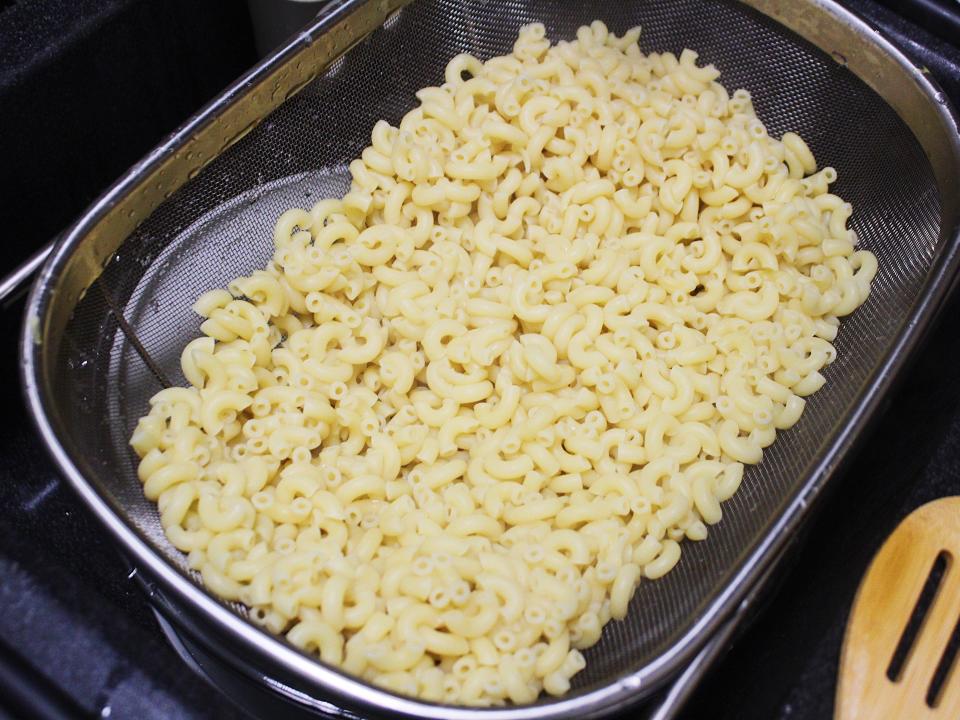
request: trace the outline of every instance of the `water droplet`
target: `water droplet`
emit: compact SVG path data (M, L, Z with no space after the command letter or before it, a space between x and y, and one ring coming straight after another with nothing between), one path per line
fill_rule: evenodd
M394 26L398 23L401 15L402 10L398 9L389 15L383 24L383 27L388 30L392 30Z

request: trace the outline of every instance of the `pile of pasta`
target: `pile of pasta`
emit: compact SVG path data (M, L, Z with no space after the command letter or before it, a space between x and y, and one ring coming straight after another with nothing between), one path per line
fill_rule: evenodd
M418 91L419 104L394 127L382 121L373 128L371 145L350 166L353 184L346 196L284 213L275 226L275 254L268 266L198 299L203 337L187 344L181 363L190 387L159 391L132 436L146 497L157 502L164 531L213 593L248 606L252 619L331 664L393 691L435 701L474 705L532 702L542 692L563 695L608 621L624 618L639 582L664 576L680 560L682 539L703 540L740 483L745 464L760 463L764 448L799 419L807 396L825 383L820 370L834 359L838 319L865 301L878 263L846 226L852 207L827 189L837 173L821 168L798 135L770 138L744 89L728 95L713 66L698 67L694 51L642 55L638 27L618 38L598 21L551 47L541 23L522 27L512 54L482 62L466 54L451 59L442 85Z

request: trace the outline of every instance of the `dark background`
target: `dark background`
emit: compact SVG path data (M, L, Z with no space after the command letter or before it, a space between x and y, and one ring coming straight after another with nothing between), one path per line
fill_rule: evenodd
M0 225L4 246L0 259L0 276L60 232L114 179L256 60L246 4L235 0L0 0ZM0 401L6 423L0 435L0 717L40 717L45 711L70 717L240 718L230 702L187 669L160 634L152 614L105 535L58 476L36 438L20 397L16 346L23 301L0 309ZM954 298L853 464L830 484L803 536L741 637L705 679L683 714L690 718L818 718L831 716L839 649L852 597L868 562L885 537L910 510L933 498L960 493L960 300ZM945 39L960 37L960 22L942 10L951 0L889 3L896 12L868 0L845 3L891 34L903 48L929 67L956 104L960 104L960 53Z

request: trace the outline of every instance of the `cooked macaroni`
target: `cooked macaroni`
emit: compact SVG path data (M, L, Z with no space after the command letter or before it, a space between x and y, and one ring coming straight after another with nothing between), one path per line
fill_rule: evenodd
M164 532L216 595L246 604L253 620L333 665L388 689L428 700L471 705L533 702L541 692L563 695L607 622L624 618L638 583L662 577L680 560L682 539L703 540L740 484L745 464L760 463L765 447L800 418L806 397L824 384L820 370L834 359L838 319L865 301L878 263L846 226L852 207L828 190L836 171L822 168L798 134L769 137L745 90L727 94L713 66L699 67L696 52L641 55L638 27L618 38L598 21L552 47L541 23L522 27L512 55L482 61L465 54L450 60L442 85L417 92L420 104L395 126L377 122L368 148L350 165L353 181L347 196L284 213L275 225L275 253L269 265L197 300L203 336L184 348L181 367L190 387L159 391L132 436L146 497L157 503Z

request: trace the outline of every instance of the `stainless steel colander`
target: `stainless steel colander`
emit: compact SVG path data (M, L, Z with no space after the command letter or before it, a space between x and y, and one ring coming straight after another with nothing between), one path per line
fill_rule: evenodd
M558 1L538 0L349 0L326 7L315 24L238 82L123 177L69 231L46 265L29 301L23 341L23 371L28 399L45 442L79 495L112 531L149 590L179 630L256 681L324 711L464 720L601 716L634 703L678 673L758 583L863 429L944 298L958 263L957 201L960 154L956 118L935 85L879 35L841 8L825 0L745 0ZM811 398L801 421L767 450L762 465L748 469L742 486L705 542L685 544L681 564L661 581L641 583L626 621L609 623L568 696L521 707L469 709L423 703L379 690L319 662L245 620L242 608L222 603L205 590L161 532L156 508L144 498L127 440L164 376L184 384L178 360L184 343L198 335L199 320L189 308L199 294L264 265L272 253L272 225L283 210L347 190L346 164L364 149L376 119L396 122L414 105L416 89L441 82L446 60L464 50L483 58L509 52L520 24L541 21L552 40L572 38L577 27L599 17L616 33L641 24L644 52L696 48L703 63L715 63L728 90L746 87L772 136L795 130L807 139L818 159L839 171L836 191L855 206L852 226L881 263L870 300L843 323L825 388Z

